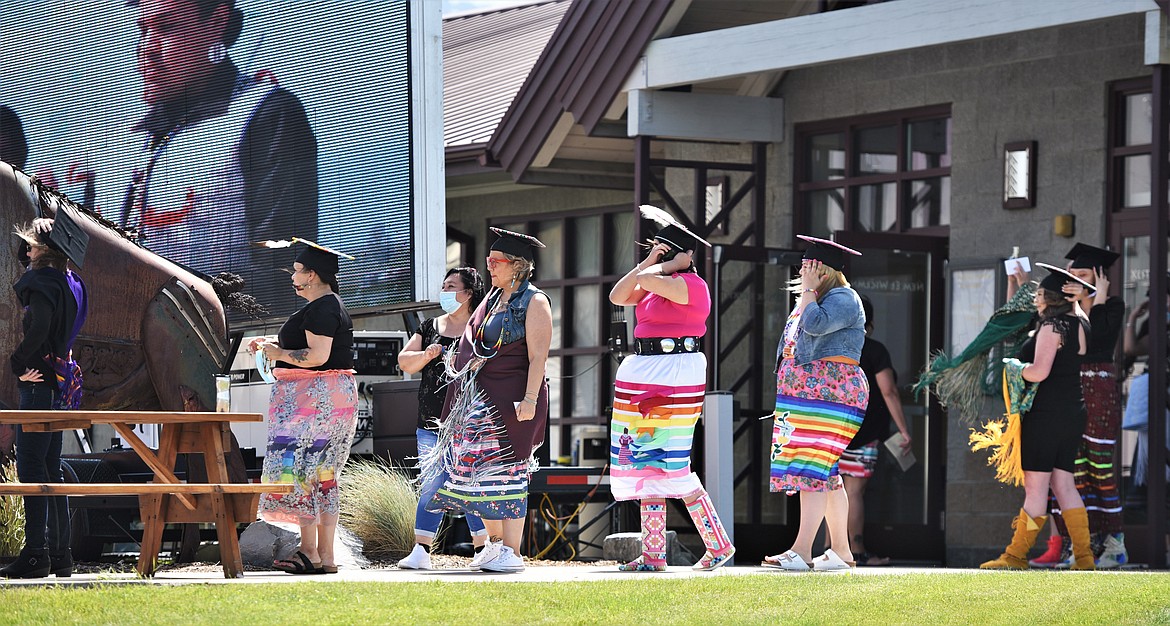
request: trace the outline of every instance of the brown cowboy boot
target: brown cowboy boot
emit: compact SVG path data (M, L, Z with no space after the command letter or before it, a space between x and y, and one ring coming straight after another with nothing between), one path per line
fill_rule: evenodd
M980 569L1028 569L1027 555L1034 543L1037 536L1047 520L1047 516L1031 517L1021 508L1019 513L1012 523L1014 531L1012 542L998 558L980 565Z
M1070 570L1095 570L1096 566L1091 544L1087 513L1085 507L1061 511L1069 532L1072 545L1072 553L1075 561Z

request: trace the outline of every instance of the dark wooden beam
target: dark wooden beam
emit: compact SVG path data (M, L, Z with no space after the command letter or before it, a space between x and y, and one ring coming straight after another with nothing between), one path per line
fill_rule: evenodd
M1167 370L1167 322L1166 318L1167 266L1168 206L1167 182L1170 177L1170 168L1167 163L1170 153L1170 65L1154 65L1152 95L1153 100L1151 177L1150 242L1149 357L1150 386L1149 401L1149 449L1147 483L1149 535L1148 546L1151 569L1165 569L1167 565L1165 542L1167 527L1165 470L1167 458L1166 442Z
M530 169L523 173L517 181L521 184L618 190L625 191L635 191L634 178L629 176L622 177L602 174L564 173L539 171Z

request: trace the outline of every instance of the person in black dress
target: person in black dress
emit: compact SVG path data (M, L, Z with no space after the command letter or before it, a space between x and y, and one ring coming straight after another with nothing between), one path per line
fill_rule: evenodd
M981 564L981 569L1028 569L1027 554L1046 521L1049 489L1055 495L1071 537L1075 562L1071 569L1096 569L1090 545L1087 514L1074 480L1075 462L1086 421L1086 415L1080 382L1080 369L1087 347L1088 325L1073 299L1063 292L1066 283L1079 280L1063 269L1037 263L1052 272L1041 281L1034 300L1039 317L1038 325L1021 349L1017 359L1026 364L1021 374L1024 380L1037 385L1031 409L1023 415L1019 443L1021 464L1024 476L1025 502L1013 523L1014 531L1012 542L998 558Z

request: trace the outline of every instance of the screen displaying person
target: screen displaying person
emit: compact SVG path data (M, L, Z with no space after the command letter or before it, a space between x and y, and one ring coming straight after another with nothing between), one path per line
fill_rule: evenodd
M211 274L228 270L245 276L248 291L269 308L291 308L294 302L277 270L292 263L291 251L261 251L247 243L261 240L286 238L290 232L315 240L317 232L317 143L304 108L296 96L279 86L270 72L244 74L226 53L243 31L244 15L233 0L137 0L138 17L137 70L142 80L141 96L149 110L132 130L141 147L116 221L125 228L136 230L143 246L194 270Z
M20 118L14 110L8 106L0 105L0 160L20 169L25 169L29 148Z

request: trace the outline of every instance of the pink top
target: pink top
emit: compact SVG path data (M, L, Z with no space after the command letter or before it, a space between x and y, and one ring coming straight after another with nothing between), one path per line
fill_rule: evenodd
M674 273L671 277L680 277L687 283L688 293L688 304L684 305L676 303L656 294L649 293L638 302L635 312L637 323L635 330L635 338L704 336L706 331L706 322L711 306L710 292L704 280L695 273Z

